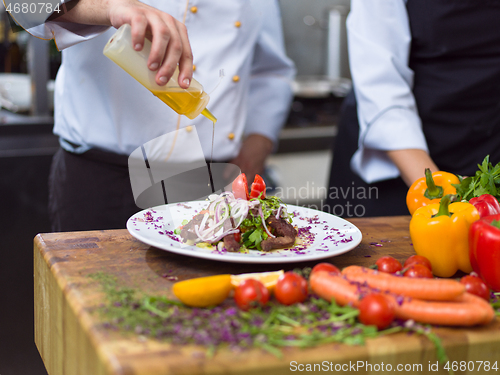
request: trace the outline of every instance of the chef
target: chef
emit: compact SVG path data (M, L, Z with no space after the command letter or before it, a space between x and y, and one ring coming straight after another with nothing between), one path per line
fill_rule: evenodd
M169 79L175 67L179 64L179 86L187 88L192 75L212 97L207 107L217 119L213 151L213 161L236 163L251 178L256 173L262 172L265 160L275 146L280 129L284 123L292 97L291 84L294 74L294 65L285 55L278 2L267 0L216 0L150 0L143 3L134 0L99 2L79 0L73 8L63 16L54 15L48 22L31 31L36 37L55 38L56 45L62 52L62 63L56 79L54 133L60 137L61 148L55 155L49 178L50 191L49 208L53 231L123 228L128 218L138 210L132 195L127 167L127 156L143 144L176 129L190 133L195 128L207 160L212 156L212 123L202 115L193 120L177 114L101 53L105 44L118 27L125 23L131 24L136 49L141 50L145 34L150 34L153 45L148 65L156 73L156 82L161 85Z
M352 0L348 24L348 41L354 93L346 99L334 154L330 180L330 190L346 192L349 188L356 194L331 194L325 209L339 213L349 205L352 213L358 205L357 216L369 216L407 214L405 196L409 185L424 175L425 167L432 171L443 170L462 175L474 175L478 165L488 153L493 164L500 162L500 29L497 24L500 17L500 0L457 1L437 0Z

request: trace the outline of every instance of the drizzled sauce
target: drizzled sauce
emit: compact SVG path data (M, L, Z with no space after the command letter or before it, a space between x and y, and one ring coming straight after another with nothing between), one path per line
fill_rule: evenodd
M210 178L209 185L212 189L212 193L215 193L215 189L213 181L212 171L211 170L211 166L213 162L213 151L214 145L215 125L217 120L210 111L206 108L200 113L204 116L213 122L212 139L211 152L210 163L208 163L208 167L209 175Z
M205 94L202 92L190 91L189 89L185 90L179 88L178 90L160 91L153 91L153 94L169 106L176 112L180 114L184 114L192 112L199 104L200 97ZM210 163L207 163L210 178L209 185L212 189L212 192L215 192L211 169L211 165L213 162L213 155L214 141L216 117L206 108L202 110L201 114L207 118L213 123L211 152Z

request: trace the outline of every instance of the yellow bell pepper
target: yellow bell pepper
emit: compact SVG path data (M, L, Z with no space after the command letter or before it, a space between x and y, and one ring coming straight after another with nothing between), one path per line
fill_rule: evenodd
M479 219L479 212L472 204L465 202L449 203L453 196L447 195L442 198L440 203L424 206L416 210L410 222L410 233L414 249L418 255L425 256L431 262L433 274L440 277L451 277L459 270L468 273L472 271L469 256L468 234L470 225Z
M431 173L430 169L425 169L425 176L415 181L411 186L408 191L406 199L407 206L411 215L419 208L423 206L435 203L439 203L442 197L448 194L456 194L456 189L452 184L459 184L460 182L457 176L451 173L442 171Z

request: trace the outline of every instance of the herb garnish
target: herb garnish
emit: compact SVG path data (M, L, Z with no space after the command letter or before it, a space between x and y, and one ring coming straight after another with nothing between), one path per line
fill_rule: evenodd
M248 214L245 220L243 220L240 226L242 233L242 245L248 249L256 249L261 250L261 242L267 239L268 235L265 229L264 230L262 219L259 214L255 213L253 210L249 210ZM266 198L253 198L249 201L259 201L262 210L264 221L268 219L271 214L276 213L284 203L277 197L271 196ZM288 213L285 208L280 216L291 223L292 222L293 214Z
M459 176L460 184L454 184L457 190L457 194L461 200L465 200L468 201L474 197L478 197L484 194L490 194L494 196L498 199L500 198L500 163L493 166L489 159L489 155L487 155L478 167L479 169L474 176L470 176L466 178Z
M100 282L106 297L106 303L98 309L104 322L102 327L121 330L125 333L141 335L179 345L195 344L208 348L207 355L212 355L222 347L245 349L257 347L281 357L281 347L310 347L333 342L351 345L363 345L365 339L402 331L416 332L429 338L435 345L438 358L442 363L448 360L438 337L432 332L430 327L401 321L395 323L388 329L377 331L376 327L363 325L357 321L358 309L348 306L340 307L334 301L330 302L313 296L303 303L287 306L272 301L266 306L246 312L239 310L229 302L217 307L206 309L188 307L162 296L152 296L133 289L118 286L115 276L99 272L88 276Z
M495 315L499 317L500 317L500 292L492 292L491 294L490 303L491 305L495 311Z

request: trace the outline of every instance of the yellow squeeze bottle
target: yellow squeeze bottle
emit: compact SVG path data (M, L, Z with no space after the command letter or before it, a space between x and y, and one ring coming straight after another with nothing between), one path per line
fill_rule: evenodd
M156 72L149 70L147 66L147 62L151 48L151 42L145 38L143 49L139 51L134 50L132 46L131 29L130 25L124 23L116 32L105 45L103 53L106 56L118 65L176 112L191 119L196 118L200 113L215 123L216 119L206 107L209 101L210 97L204 90L201 84L194 79L191 80L190 86L186 89L182 89L178 84L178 76L179 72L177 67L171 79L163 86L157 85L155 81Z

